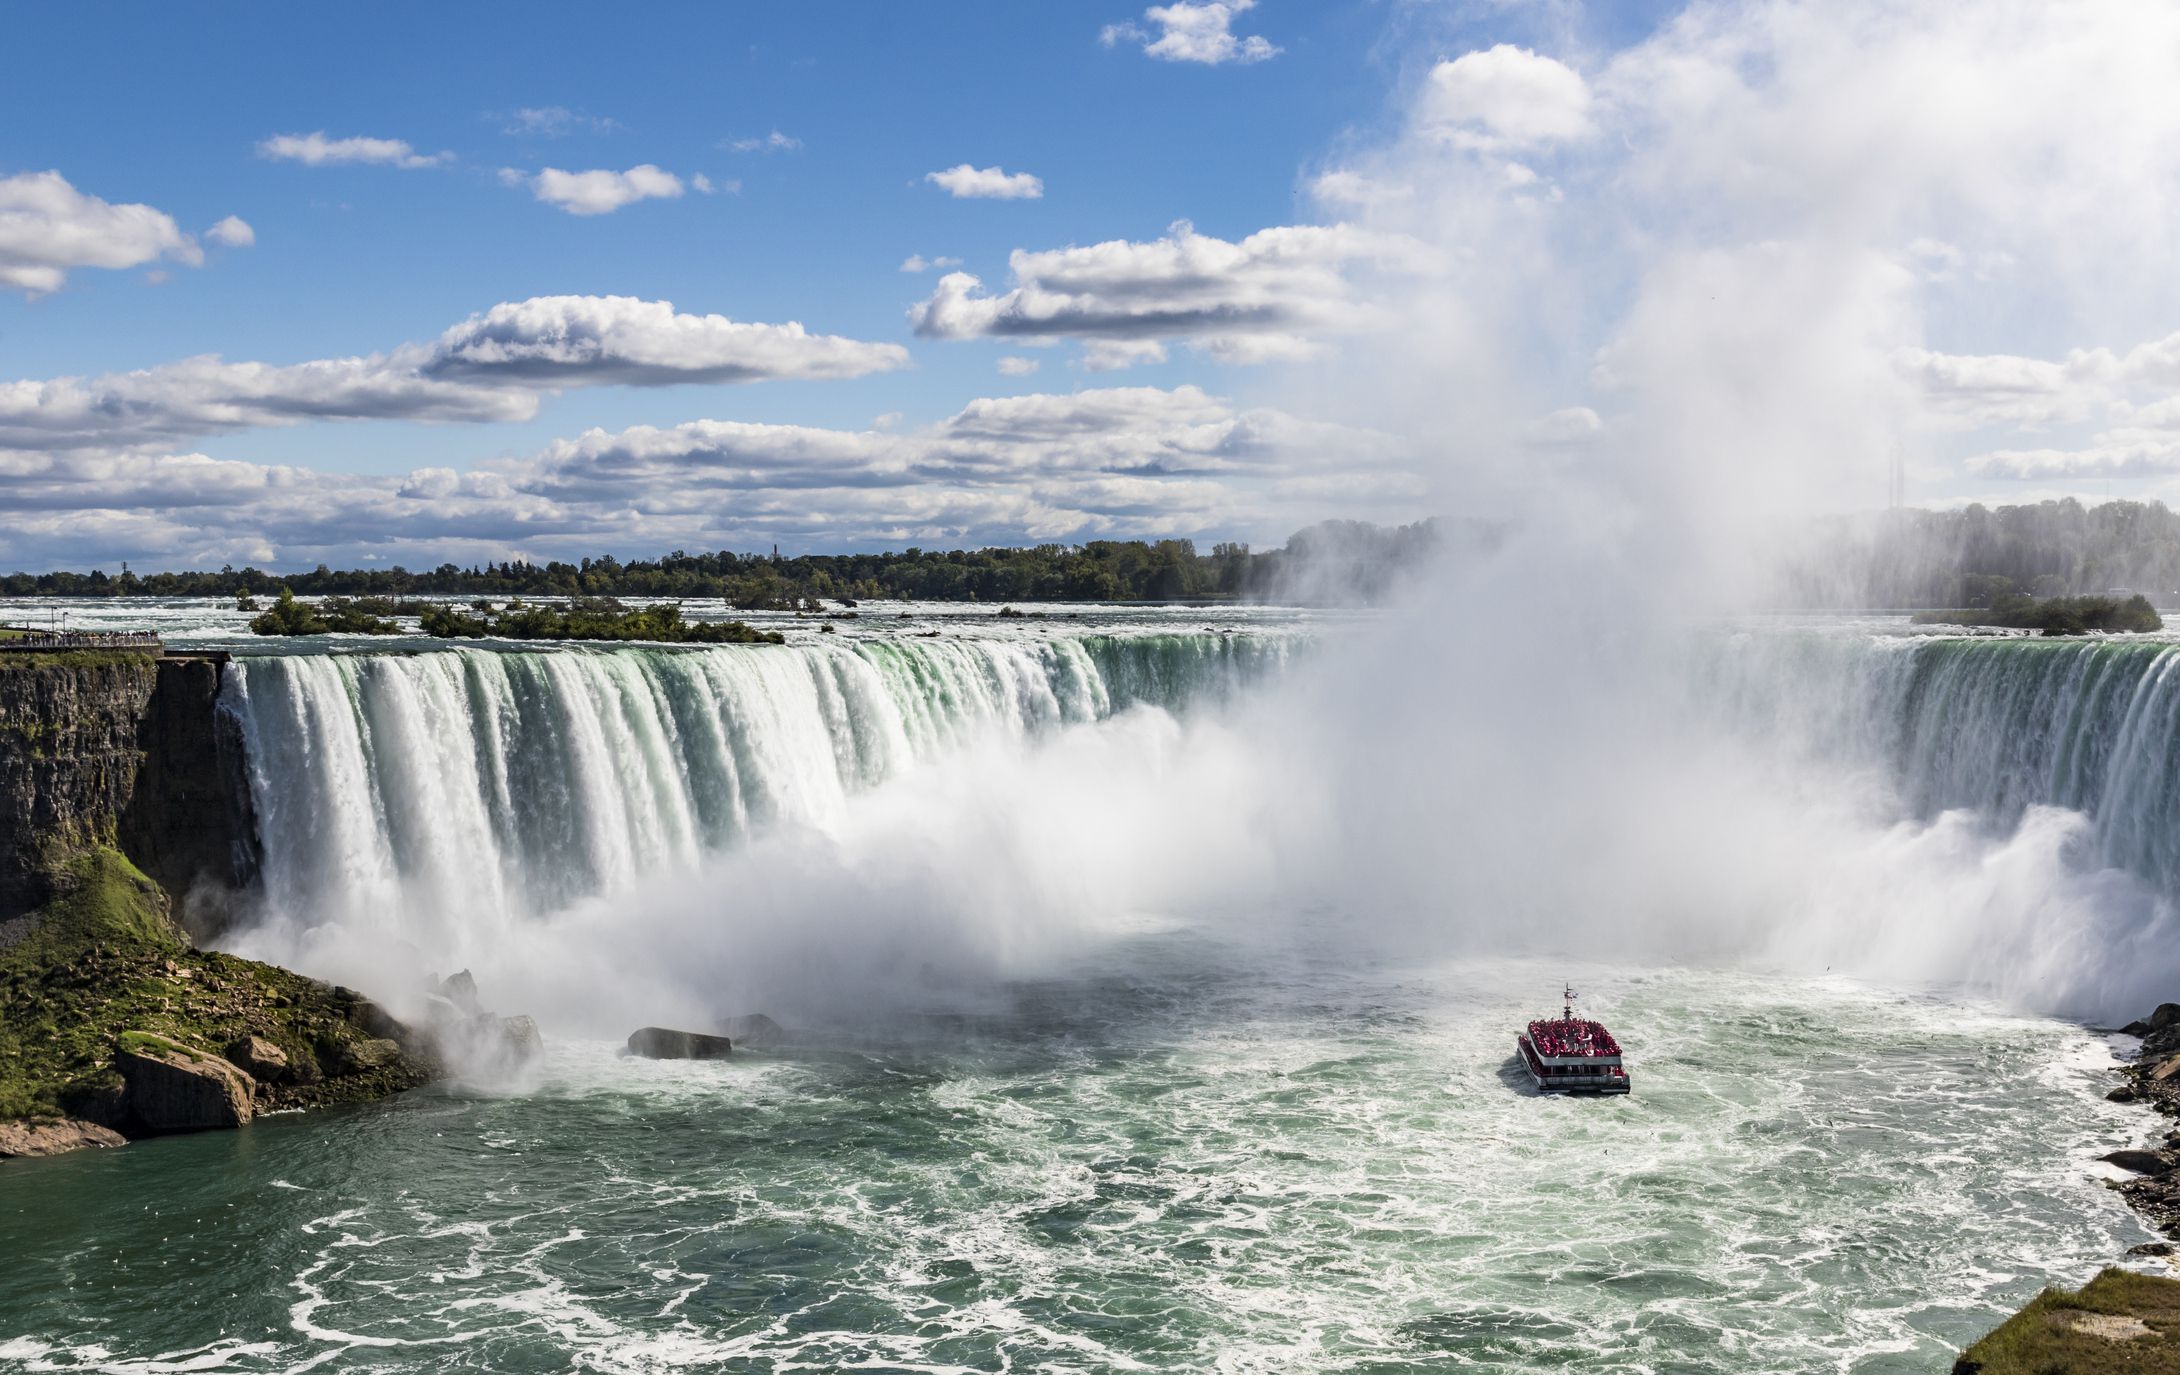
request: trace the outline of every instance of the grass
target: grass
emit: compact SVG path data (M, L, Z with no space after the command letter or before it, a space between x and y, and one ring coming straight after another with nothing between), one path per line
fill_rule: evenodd
M1955 1366L1956 1375L2180 1375L2180 1282L2118 1269L2106 1269L2078 1291L2046 1289L2013 1317L1965 1351ZM2107 1331L2096 1332L2101 1320Z
M354 996L276 967L189 947L170 920L165 893L116 850L94 843L78 848L52 847L45 861L57 895L34 915L28 933L0 953L0 1119L95 1114L120 1083L111 1063L117 1049L129 1045L172 1046L194 1054L216 1054L246 1033L262 1036L287 1052L296 1080L269 1092L267 1107L307 1106L377 1097L423 1082L422 1068L407 1061L350 1075L326 1076L320 1063L347 1064L346 1050L372 1037L353 1024Z
M0 672L29 669L60 667L76 668L133 665L151 666L157 657L152 651L137 649L87 649L14 651L0 654Z

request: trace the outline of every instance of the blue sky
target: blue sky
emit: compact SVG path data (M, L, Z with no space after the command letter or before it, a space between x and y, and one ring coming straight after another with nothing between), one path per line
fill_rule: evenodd
M1689 255L1818 244L1868 257L1815 296L1864 299L1892 395L1863 405L1899 435L1833 436L1843 507L1870 493L1867 454L1909 444L1919 500L2007 499L2108 487L2155 495L2179 465L2150 425L2169 295L2041 270L2062 229L2035 218L2097 211L2087 198L2025 209L2074 130L1953 185L1980 136L2019 142L1997 102L2082 107L2087 90L1997 85L2036 25L1980 49L1968 34L2036 6L1876 4L1186 0L1170 6L1070 3L30 9L10 18L17 63L0 101L0 379L0 565L405 562L769 544L812 549L1169 535L1271 541L1322 515L1400 520L1498 498L1478 473L1554 474L1679 441L1639 431L1648 388L1708 386L1703 376L1633 377L1620 367ZM1887 98L1853 83L1921 44L1897 77L1904 110L1959 72L1992 81L1992 105L1900 121L1899 157L1878 158L1841 112ZM2087 64L2156 39L2147 9L2091 32ZM1875 394L1844 349L1803 366ZM2131 188L2154 166L2090 168ZM1452 319L1496 341L1437 339Z

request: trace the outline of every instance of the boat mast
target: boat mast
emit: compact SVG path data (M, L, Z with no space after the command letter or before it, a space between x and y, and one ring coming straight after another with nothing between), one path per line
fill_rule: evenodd
M1563 1020L1573 1021L1573 1003L1577 996L1570 983L1563 986Z

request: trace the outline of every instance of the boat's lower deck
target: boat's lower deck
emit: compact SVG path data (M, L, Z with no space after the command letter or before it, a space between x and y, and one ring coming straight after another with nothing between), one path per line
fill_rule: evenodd
M1517 1048L1524 1067L1539 1090L1546 1093L1627 1094L1631 1087L1630 1080L1618 1057L1541 1057L1526 1035L1517 1035Z

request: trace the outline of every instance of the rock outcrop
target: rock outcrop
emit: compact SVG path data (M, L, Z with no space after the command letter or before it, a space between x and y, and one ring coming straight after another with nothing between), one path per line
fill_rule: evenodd
M86 1148L115 1147L127 1144L127 1139L111 1128L80 1120L64 1118L38 1121L0 1121L0 1159L48 1156Z
M228 1061L256 1080L268 1083L281 1083L289 1077L290 1063L288 1055L276 1044L258 1035L250 1034L239 1038L227 1046L223 1054Z
M125 1085L121 1109L123 1123L136 1135L156 1135L234 1127L246 1124L253 1116L252 1079L222 1058L163 1037L139 1032L124 1034L114 1061Z
M732 1041L727 1037L656 1027L643 1027L632 1033L627 1041L624 1053L641 1058L703 1060L728 1058L732 1050Z

